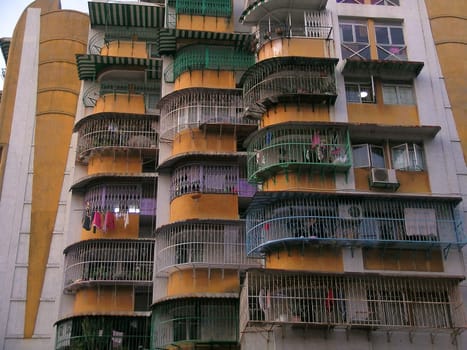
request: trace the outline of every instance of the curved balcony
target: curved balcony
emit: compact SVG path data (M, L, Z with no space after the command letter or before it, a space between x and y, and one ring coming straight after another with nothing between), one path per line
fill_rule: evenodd
M260 118L267 108L280 103L310 103L315 104L319 103L334 104L337 94L334 71L337 59L312 58L298 57L283 57L281 58L271 58L260 62L250 68L242 77L241 83L243 87L244 103L246 110L244 115L255 118Z
M97 284L102 285L106 284L119 285L152 285L154 250L154 240L122 240L95 239L93 240L87 240L76 243L66 248L64 252L65 256L65 291L71 292L77 289Z
M156 234L157 249L156 258L157 260L156 265L157 273L164 272L168 272L185 268L202 267L236 269L246 269L247 267L258 266L258 260L247 258L245 250L245 229L243 221L209 220L193 220L174 223L159 228Z
M243 98L241 90L196 88L194 89L183 89L170 94L161 99L159 105L161 109L160 128L160 135L161 141L171 142L178 133L185 129L204 128L224 130L235 130L239 138L244 138L258 127L256 121L247 120L243 118Z
M173 70L175 79L185 72L190 72L194 70L213 70L218 71L222 70L227 71L244 71L256 62L253 53L236 50L234 47L228 46L213 46L191 45L183 48L178 51L174 61Z
M300 272L296 273L277 270L251 270L247 272L240 298L240 332L248 332L249 327L269 327L273 325L287 324L309 328L314 327L327 328L337 326L357 329L416 332L443 332L456 334L464 328L466 320L458 280L452 279L380 276L345 275L321 275Z
M412 249L443 249L446 254L451 247L461 247L467 243L458 206L460 199L421 197L416 199L409 197L397 197L352 199L351 197L327 196L319 196L311 194L293 194L266 193L256 196L246 216L247 240L247 255L257 257L286 245L319 244L374 247L375 246Z
M220 298L195 298L171 300L153 305L152 328L152 344L151 348L158 349L174 346L178 348L183 344L191 343L209 346L222 345L222 348L233 348L237 345L239 333L238 324L238 299L230 297Z
M75 316L60 320L56 324L57 330L55 350L86 349L150 349L150 316L128 316L118 315L114 316L106 315L86 315L84 316Z
M278 173L303 171L308 173L345 172L351 167L351 148L347 128L340 126L312 126L308 123L304 124L296 123L278 124L274 126L262 129L251 137L247 148L248 154L247 165L249 182L262 182Z
M126 114L118 113L98 113L82 119L74 126L74 131L78 132L77 161L87 164L93 152L101 150L110 149L138 150L145 154L156 156L158 148L157 117L155 116Z

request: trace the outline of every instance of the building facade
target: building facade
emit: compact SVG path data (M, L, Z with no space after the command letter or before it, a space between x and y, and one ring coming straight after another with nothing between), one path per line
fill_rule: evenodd
M11 39L0 39L3 55L8 61L0 110L0 213L5 243L0 249L0 277L6 282L0 298L0 336L2 349L311 349L433 348L462 349L467 343L463 330L467 327L464 254L467 182L464 85L465 75L459 55L466 45L461 30L452 34L451 26L466 27L457 14L466 12L461 0L444 3L427 0L196 0L89 1L89 15L60 9L59 0L37 0L25 10Z

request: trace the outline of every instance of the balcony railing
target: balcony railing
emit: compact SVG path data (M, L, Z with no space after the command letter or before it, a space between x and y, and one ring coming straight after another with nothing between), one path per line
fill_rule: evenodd
M142 150L154 153L157 149L158 145L157 121L155 116L148 116L124 114L125 115L108 114L98 115L93 115L82 120L74 127L78 134L77 159L86 164L92 151L113 148Z
M443 331L452 332L465 327L466 322L461 295L458 288L459 280L445 279L403 277L323 275L268 270L247 272L240 299L240 331L244 332L253 326L259 327L274 324L289 324L307 327L337 327L393 330L420 331Z
M248 177L250 182L261 182L273 175L285 171L289 171L300 169L310 172L346 172L352 164L351 159L350 142L347 130L343 128L336 128L312 127L308 125L287 125L262 130L253 137L248 145Z
M149 349L150 345L150 317L146 316L106 316L80 316L68 318L57 322L57 333L56 337L55 350L88 349Z
M227 17L228 19L232 13L232 0L172 0L168 2L169 6L175 6L176 14L183 14L205 16Z
M99 239L82 241L66 248L64 252L65 256L65 291L71 291L86 286L92 283L105 284L125 284L129 285L146 284L151 284L153 275L154 245L154 240L113 240Z
M288 243L297 244L309 241L325 244L339 244L361 246L387 245L393 247L431 248L435 247L448 249L452 246L461 246L467 243L457 202L452 200L414 199L355 199L306 195L293 198L276 200L264 198L264 205L259 205L247 212L246 220L247 234L247 253L251 256L258 256L276 246Z
M243 221L225 221L213 220L211 221L199 221L193 222L187 221L180 223L171 224L161 227L156 235L157 252L156 255L157 258L156 267L158 273L168 271L175 268L180 269L184 268L210 266L211 267L244 269L253 266L258 266L259 262L255 259L247 258L245 250L245 229Z
M239 130L242 125L253 127L256 126L256 121L248 120L243 119L243 111L242 90L198 89L186 89L169 95L163 98L160 103L161 107L160 134L161 140L168 141L172 141L177 133L186 129L198 129L202 124L237 125Z
M235 345L238 341L239 330L238 327L238 298L213 298L197 299L193 298L189 299L173 300L155 304L153 309L152 324L152 349L160 349L184 343L223 344L225 349L229 344Z
M175 58L173 69L175 79L185 72L196 70L214 70L239 71L243 71L255 63L254 55L251 53L236 50L232 47L208 46L204 46L192 45L179 50Z

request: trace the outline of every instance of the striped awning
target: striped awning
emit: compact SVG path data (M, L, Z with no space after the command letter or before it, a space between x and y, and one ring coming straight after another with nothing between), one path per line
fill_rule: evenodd
M368 77L373 76L385 79L389 78L392 79L412 79L418 76L424 66L424 62L408 61L384 60L355 60L347 59L343 62L343 66L341 70L342 74L347 77Z
M5 63L7 63L8 59L9 50L11 42L11 38L0 38L0 46L4 59Z
M305 9L309 11L316 10L321 10L325 8L328 0L249 0L246 9L242 13L239 20L241 23L248 24L257 24L264 16L269 15L276 10L285 9Z
M175 51L177 39L209 40L222 42L223 44L232 43L234 47L241 49L249 49L254 36L252 33L245 33L238 32L234 33L224 32L195 31L191 30L169 29L161 29L159 41L159 51L162 53L170 53Z
M164 26L165 7L159 4L153 4L144 2L132 3L101 2L95 1L89 1L88 3L91 26L107 25L108 26L140 27L153 28L159 28Z
M151 59L127 57L104 56L92 54L85 54L83 55L76 55L78 68L78 72L80 80L95 80L98 74L101 70L109 67L124 66L128 68L133 67L141 67L146 70L150 79L161 79L162 69L162 59Z

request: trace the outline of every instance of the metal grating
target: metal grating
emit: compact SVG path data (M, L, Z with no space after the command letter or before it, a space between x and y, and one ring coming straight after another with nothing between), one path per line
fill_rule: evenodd
M253 136L247 145L248 157L247 162L248 176L249 182L261 182L278 173L297 171L301 170L304 174L314 172L333 171L346 172L352 165L349 135L345 127L318 127L307 124L297 125L288 124L263 129Z
M232 13L232 0L175 0L175 9L177 14L199 15L204 16L210 16L223 17L230 18Z
M412 331L451 331L465 327L466 322L460 292L458 287L459 281L452 279L376 276L363 276L321 275L305 273L291 273L280 271L248 271L240 298L240 330L244 331L251 327L257 326L261 327L270 324L289 324L320 327L339 326L351 328L384 329L404 329Z
M283 243L300 244L310 240L326 244L344 244L373 246L377 244L413 248L425 248L442 247L448 249L452 244L461 246L467 243L465 236L457 202L447 200L443 201L430 199L420 200L406 199L372 199L368 198L356 199L308 195L275 201L271 200L248 211L246 219L247 237L247 253L252 256L257 256Z
M153 309L152 324L152 348L158 349L184 342L197 343L221 344L227 347L229 343L237 344L239 334L238 325L238 299L228 298L212 298L196 299L192 299L182 299L163 302L155 304Z
M132 285L145 284L147 285L152 284L154 251L154 240L112 240L100 239L82 241L68 247L65 251L65 291L72 291L95 283L102 284L126 284Z
M194 222L186 221L186 222L167 225L159 229L156 235L157 250L156 257L156 267L157 273L170 271L176 269L207 266L213 267L245 269L246 267L259 266L259 262L255 259L247 258L245 250L245 227L243 221L200 221Z

